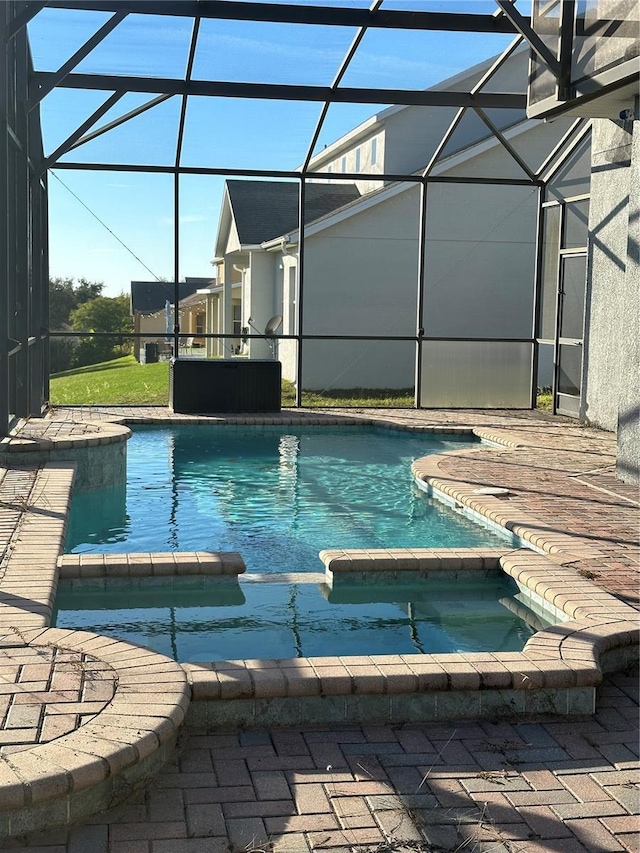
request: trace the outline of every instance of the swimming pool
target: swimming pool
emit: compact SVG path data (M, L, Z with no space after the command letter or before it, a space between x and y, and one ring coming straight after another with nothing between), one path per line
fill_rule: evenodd
M503 545L505 540L494 532L467 519L441 503L424 495L412 482L410 464L415 458L465 446L472 442L365 427L217 426L196 425L165 428L135 428L127 449L127 484L83 492L74 497L66 540L66 553L108 553L176 551L240 551L250 572L311 572L319 570L318 551L327 548L374 548L467 547Z
M62 628L78 628L142 644L180 661L244 659L274 659L336 655L409 654L498 651L503 652L520 651L538 625L531 613L529 624L518 615L518 588L510 578L497 572L460 582L440 578L402 584L347 585L332 589L308 575L284 582L275 575L260 581L257 576L242 579L240 583L208 578L118 579L62 581L57 592L55 624Z

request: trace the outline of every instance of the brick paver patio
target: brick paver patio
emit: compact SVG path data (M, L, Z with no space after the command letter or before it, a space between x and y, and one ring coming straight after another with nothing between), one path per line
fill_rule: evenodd
M48 742L77 729L98 714L114 696L116 674L113 669L90 655L53 648L35 648L18 646L3 648L0 658L0 758L27 749L35 744Z
M610 853L638 853L640 838L640 775L638 771L638 679L631 674L608 677L599 694L597 714L584 722L453 722L449 725L365 726L331 729L302 728L246 731L242 733L189 734L175 758L146 791L126 804L70 830L55 830L5 844L5 848L43 853L222 853L228 851L272 850L287 853L322 851L329 853L412 853Z
M583 720L546 719L425 724L201 732L185 733L175 758L145 792L114 810L74 827L6 841L0 847L48 853L205 853L273 850L277 853L388 853L607 853L640 851L640 780L638 756L638 670L606 677L599 690L596 715ZM439 478L509 488L509 512L537 519L543 537L566 532L575 538L578 571L638 609L638 489L614 479L615 439L610 435L541 413L513 412L367 411L366 416L414 426L472 426L509 442L504 448L479 447L471 454L452 456L439 463ZM167 409L120 408L105 410L58 410L57 418L166 417ZM0 514L0 549L10 547L13 518L19 508L5 498ZM24 669L8 679L11 708ZM45 702L38 712L38 738L48 717ZM53 650L46 662L50 680L55 663Z

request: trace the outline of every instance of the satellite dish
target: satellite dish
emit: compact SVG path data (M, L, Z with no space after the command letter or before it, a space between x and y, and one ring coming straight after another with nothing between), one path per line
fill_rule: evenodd
M277 314L271 317L268 321L265 327L264 332L264 336L273 336L282 324L283 319L282 315Z

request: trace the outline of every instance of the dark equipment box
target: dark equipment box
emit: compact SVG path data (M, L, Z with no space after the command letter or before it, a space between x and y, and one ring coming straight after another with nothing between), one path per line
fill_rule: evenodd
M170 391L169 404L175 413L194 414L269 412L281 412L281 363L275 360L229 359L210 359L194 357L171 358L170 369Z

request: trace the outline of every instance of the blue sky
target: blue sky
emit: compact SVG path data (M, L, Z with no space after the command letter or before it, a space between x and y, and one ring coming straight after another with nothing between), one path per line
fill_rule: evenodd
M173 277L173 180L169 175L58 170L50 179L50 275L104 281L107 296L129 291L129 281ZM234 168L295 169L303 161L321 106L316 103L190 98L182 159L183 165L226 168L231 178ZM207 20L202 22L194 70L195 79L329 85L355 33L352 29ZM498 52L511 41L507 36L369 30L342 83L347 86L378 86L382 88L426 88ZM182 77L192 28L189 19L130 15L75 69L80 72ZM120 127L67 154L68 161L168 165L173 162L181 99L173 98ZM180 276L209 276L224 178L205 176L181 177L180 208ZM36 70L57 70L110 15L104 13L44 8L28 27ZM110 93L57 89L45 98L42 105L43 138L49 155ZM375 105L332 105L318 147L333 141L377 111ZM383 5L391 8L493 12L493 0L438 2L399 0ZM153 97L130 93L98 123L99 127ZM350 5L365 6L360 0L351 0ZM139 258L126 251L116 236Z

